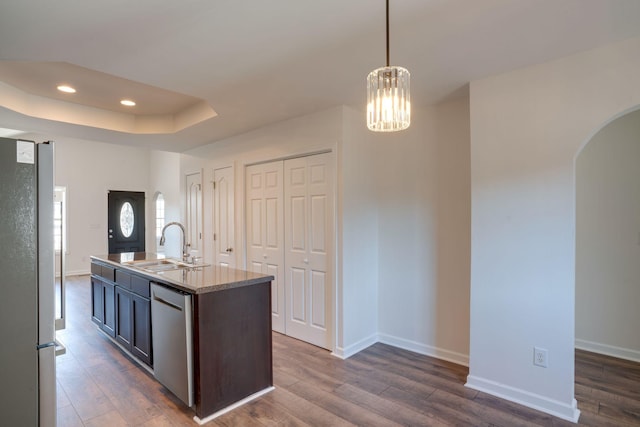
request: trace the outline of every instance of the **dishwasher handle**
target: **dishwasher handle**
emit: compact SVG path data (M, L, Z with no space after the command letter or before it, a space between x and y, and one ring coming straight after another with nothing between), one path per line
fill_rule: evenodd
M179 311L183 311L183 307L180 306L166 300L154 294L153 297L154 300L165 305L166 305Z

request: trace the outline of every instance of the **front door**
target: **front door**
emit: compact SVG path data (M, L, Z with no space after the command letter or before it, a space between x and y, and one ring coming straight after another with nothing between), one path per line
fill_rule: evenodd
M109 253L136 252L145 252L145 192L108 191L108 241Z

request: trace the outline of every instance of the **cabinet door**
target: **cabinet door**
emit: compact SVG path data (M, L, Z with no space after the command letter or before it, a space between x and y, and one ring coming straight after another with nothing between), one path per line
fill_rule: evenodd
M126 348L131 350L132 326L132 318L131 314L132 302L132 294L118 285L115 289L115 307L116 305L115 316L116 320L115 327L115 339Z
M94 277L91 277L92 301L92 314L91 318L94 323L101 325L104 323L103 298L103 286L102 281Z
M150 300L139 296L135 294L132 294L132 343L131 352L138 358L150 366L152 366L151 337L151 321Z
M102 293L103 303L102 307L104 316L104 321L102 325L102 329L109 335L112 337L115 337L115 287L113 284L106 282L102 282Z

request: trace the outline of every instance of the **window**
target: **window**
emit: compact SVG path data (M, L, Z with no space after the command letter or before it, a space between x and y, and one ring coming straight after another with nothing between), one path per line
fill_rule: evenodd
M156 235L156 241L157 253L164 253L164 248L158 244L162 233L162 230L165 224L165 207L164 198L162 193L157 193L155 200L155 213Z
M130 202L126 202L121 206L120 217L120 226L122 234L125 238L129 238L132 234L134 229L135 221L134 211L132 206Z

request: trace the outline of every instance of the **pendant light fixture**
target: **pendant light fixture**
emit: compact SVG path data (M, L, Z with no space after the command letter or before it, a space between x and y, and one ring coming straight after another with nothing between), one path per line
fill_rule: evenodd
M403 130L409 127L411 111L410 104L410 74L408 70L402 67L390 66L389 33L389 0L386 0L386 66L377 69L369 73L367 80L368 101L367 106L367 126L371 131L388 132Z

